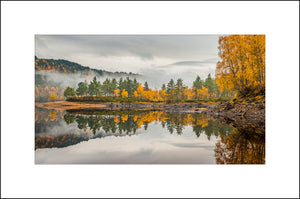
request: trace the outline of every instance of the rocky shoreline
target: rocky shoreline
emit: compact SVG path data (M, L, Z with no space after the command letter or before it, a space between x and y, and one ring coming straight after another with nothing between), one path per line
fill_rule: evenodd
M205 110L202 113L231 125L234 127L248 129L255 132L260 133L265 133L265 98L257 100L255 99L250 99L234 100L210 106Z

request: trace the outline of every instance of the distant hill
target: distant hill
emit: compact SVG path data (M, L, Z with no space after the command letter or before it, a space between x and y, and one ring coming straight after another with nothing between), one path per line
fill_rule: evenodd
M113 72L102 70L97 69L93 69L89 67L80 65L80 64L61 59L56 60L54 59L41 59L35 56L35 101L38 102L51 101L51 94L55 94L55 100L64 100L64 90L67 86L76 87L79 82L84 80L91 81L94 76L97 76L98 80L103 79L107 77L114 78L126 77L135 78L141 76L141 75L129 72L130 73L122 72Z
M88 74L92 72L101 76L106 75L118 75L122 76L124 75L135 76L139 76L139 74L137 74L130 72L129 73L123 72L112 72L104 70L98 69L93 69L89 67L85 66L83 66L74 62L69 61L61 59L56 60L54 59L43 59L37 58L35 55L35 71L41 71L39 70L48 71L54 71L64 73L77 73L79 72L83 74Z

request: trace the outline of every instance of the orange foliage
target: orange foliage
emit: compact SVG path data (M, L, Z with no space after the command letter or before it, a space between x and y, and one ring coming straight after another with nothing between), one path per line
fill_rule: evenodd
M245 94L250 91L260 93L264 93L265 85L265 35L230 35L230 36L219 37L219 55L222 60L217 63L216 74L216 82L219 86L222 91L226 89L232 91L238 91L241 93Z
M121 98L128 98L128 92L127 91L123 89L122 92L121 96L123 97Z
M115 96L118 97L120 96L120 90L118 89L117 88L114 92Z

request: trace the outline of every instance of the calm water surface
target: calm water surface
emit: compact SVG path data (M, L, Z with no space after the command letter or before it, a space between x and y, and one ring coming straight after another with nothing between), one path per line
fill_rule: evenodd
M169 113L162 111L143 111L139 110L133 111L74 111L70 112L36 108L35 114L35 163L38 164L217 164L265 164L265 142L264 135L248 132L243 132L219 121L197 113Z

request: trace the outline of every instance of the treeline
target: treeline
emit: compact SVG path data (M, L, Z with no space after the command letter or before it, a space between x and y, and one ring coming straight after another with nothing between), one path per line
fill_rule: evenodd
M89 84L87 81L79 82L77 88L67 87L64 92L64 96L71 101L108 101L115 101L119 100L124 101L134 101L157 102L167 102L194 101L206 99L214 99L222 97L233 97L234 93L225 89L221 92L214 78L209 74L207 78L203 81L198 75L193 84L194 85L190 88L183 84L183 80L180 78L175 82L172 78L167 85L163 84L159 90L151 89L146 81L143 85L134 78L133 80L128 77L123 79L122 77L118 80L114 79L107 79L101 83L95 76Z
M58 75L61 73L70 74L76 73L82 77L87 78L92 77L91 74L95 74L101 76L105 75L126 76L136 77L139 75L134 73L117 72L113 72L97 69L93 69L89 67L83 66L79 64L65 60L59 59L60 60L52 59L41 59L35 56L35 71L41 71L35 73L35 101L40 102L45 102L55 100L64 100L64 86L56 80L62 77ZM48 78L49 76L49 72L55 72L50 74L52 78Z

